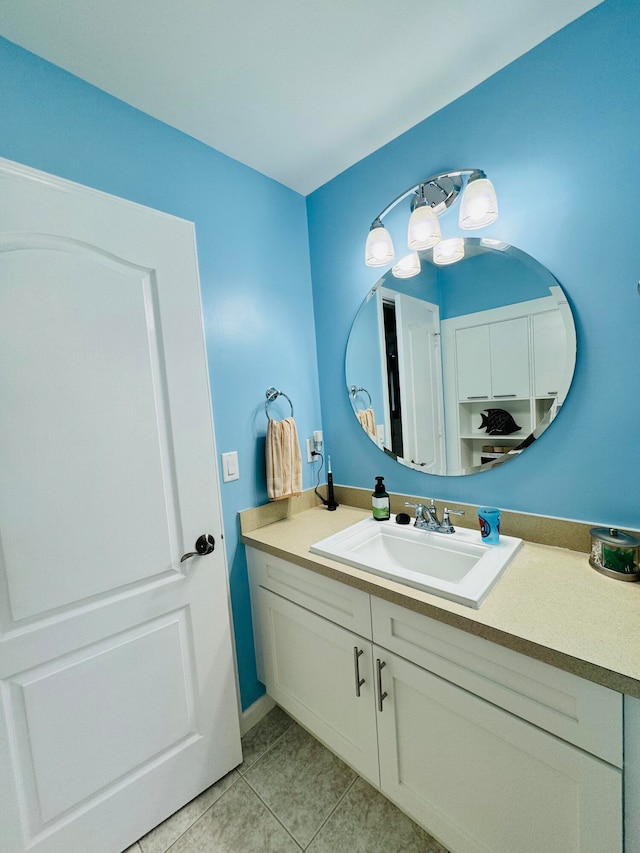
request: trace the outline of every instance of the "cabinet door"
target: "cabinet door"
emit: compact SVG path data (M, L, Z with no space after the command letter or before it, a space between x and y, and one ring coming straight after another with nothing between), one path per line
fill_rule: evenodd
M530 396L530 380L528 318L522 317L490 324L490 339L492 396L495 400L514 398L525 398Z
M260 586L258 591L266 684L268 694L306 728L374 785L379 786L376 720L374 698L371 643Z
M619 853L622 849L622 772L375 645L373 656L386 664L380 675L382 690L388 692L378 716L381 790L450 849L461 853Z
M536 397L563 397L566 392L567 356L567 339L564 321L559 308L554 310L538 314L532 316L535 394Z
M456 363L458 390L458 396L460 400L487 399L491 398L491 369L489 325L485 324L456 330L455 334L456 348Z

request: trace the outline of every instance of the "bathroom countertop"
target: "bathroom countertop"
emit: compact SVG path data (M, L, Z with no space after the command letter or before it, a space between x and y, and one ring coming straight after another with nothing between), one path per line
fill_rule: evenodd
M327 512L322 506L314 507L254 529L241 518L243 543L370 593L623 693L640 698L640 583L621 582L598 573L589 566L588 554L526 541L480 609L473 609L310 553L310 545L370 515L367 510L341 505L336 512Z

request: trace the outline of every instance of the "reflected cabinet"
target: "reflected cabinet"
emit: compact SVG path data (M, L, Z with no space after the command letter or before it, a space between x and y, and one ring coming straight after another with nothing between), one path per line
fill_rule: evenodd
M560 288L551 288L551 296L446 320L441 323L444 382L444 407L446 419L448 470L473 470L490 462L503 461L517 454L534 442L556 416L564 402L570 377L563 376L559 368L567 348L567 324L563 315L569 308Z

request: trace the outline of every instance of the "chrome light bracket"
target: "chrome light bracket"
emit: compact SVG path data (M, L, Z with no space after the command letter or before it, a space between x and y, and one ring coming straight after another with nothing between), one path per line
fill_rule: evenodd
M411 211L426 203L433 208L438 215L443 212L455 202L463 187L463 176L469 176L468 181L487 176L481 169L463 169L435 174L410 187L404 191L384 208L373 220L371 228L382 226L382 219L398 204L413 194L411 205Z

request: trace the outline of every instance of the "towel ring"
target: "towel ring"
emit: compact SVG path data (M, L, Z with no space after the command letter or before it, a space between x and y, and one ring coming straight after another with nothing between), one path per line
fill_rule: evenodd
M289 397L281 391L273 387L266 390L266 397L267 401L265 404L265 411L267 419L271 420L268 407L270 403L275 401L279 396L283 396L289 403L291 410L291 417L294 417L294 412L293 405Z
M350 392L351 396L355 399L356 395L361 392L366 394L369 400L369 408L372 404L371 396L369 392L365 388L361 387L357 387L354 385L350 385Z

